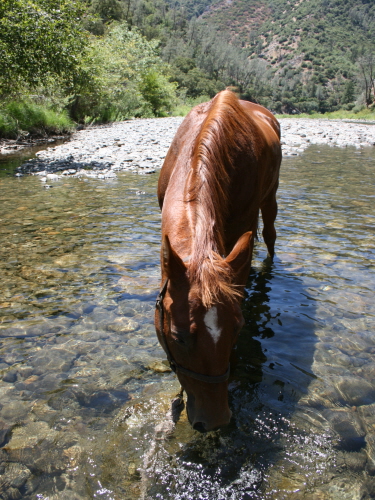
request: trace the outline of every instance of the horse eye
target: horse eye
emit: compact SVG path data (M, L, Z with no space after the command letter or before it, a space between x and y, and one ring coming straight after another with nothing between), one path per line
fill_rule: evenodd
M180 344L184 344L186 343L185 336L186 338L186 333L184 332L172 331L173 339L175 341Z

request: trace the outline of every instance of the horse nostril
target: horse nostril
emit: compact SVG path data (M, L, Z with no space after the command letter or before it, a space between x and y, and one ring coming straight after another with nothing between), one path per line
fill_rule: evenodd
M196 430L202 433L205 433L206 431L206 429L204 423L200 422L196 422L193 426L194 430Z

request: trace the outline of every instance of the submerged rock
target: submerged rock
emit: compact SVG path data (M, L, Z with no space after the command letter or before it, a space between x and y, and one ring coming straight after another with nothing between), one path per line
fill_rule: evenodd
M4 448L7 452L29 448L34 448L38 446L43 442L52 444L59 434L55 430L51 429L47 423L42 421L37 422L32 422L24 426L15 428L12 432L12 436L8 444Z
M366 443L365 439L366 433L360 417L356 411L349 409L327 409L322 412L323 416L327 419L334 431L339 435L341 448L348 451L358 451L364 447Z
M149 369L154 371L158 373L163 373L170 372L172 371L170 367L168 365L161 361L156 361L151 363L146 367Z
M5 469L5 471L2 477L2 484L8 486L8 488L15 489L19 490L26 482L31 475L31 471L25 466L21 464L17 463L9 463Z

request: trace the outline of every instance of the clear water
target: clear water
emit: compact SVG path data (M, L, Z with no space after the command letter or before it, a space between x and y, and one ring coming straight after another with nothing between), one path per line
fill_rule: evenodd
M51 139L46 143L24 148L16 152L4 154L0 154L0 178L15 174L14 173L16 168L20 165L25 161L29 159L34 158L36 153L40 151L44 150L50 147L55 147L67 141L69 139L57 139L55 140Z
M159 284L160 216L155 195L157 176L136 176L124 173L113 181L62 179L47 191L37 178L1 176L0 249L0 445L0 494L5 498L46 499L208 499L213 500L278 499L375 499L375 394L374 291L375 149L361 150L311 147L303 156L283 161L279 197L277 256L271 267L263 263L267 253L263 242L257 245L243 309L246 320L232 364L234 369L230 381L230 402L234 417L228 429L202 435L190 429L185 411L171 413L171 400L180 388L173 374L155 372L148 366L165 358L153 330L153 306Z

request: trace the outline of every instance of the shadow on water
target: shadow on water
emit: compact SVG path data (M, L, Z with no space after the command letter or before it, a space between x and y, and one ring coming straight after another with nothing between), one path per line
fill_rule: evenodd
M142 498L237 500L241 499L370 499L375 497L374 466L374 441L371 427L374 417L373 356L371 289L374 274L368 271L369 257L374 247L368 240L368 224L374 221L371 209L372 191L367 188L374 172L366 166L372 161L371 152L311 148L310 155L284 165L280 192L282 209L278 219L278 256L273 267L266 267L259 259L262 245L257 246L243 307L246 324L237 343L237 364L230 382L230 401L233 417L228 428L201 436L189 430L186 419L180 420L173 431L160 436L152 450L153 458L142 465ZM363 161L358 168L359 155Z
M318 481L329 471L333 461L333 449L331 439L321 428L312 428L310 423L298 421L296 413L300 398L306 394L310 381L316 378L311 369L313 361L316 340L314 330L314 302L306 300L306 292L301 281L283 271L281 263L276 260L275 265L262 264L251 271L243 305L245 325L240 334L232 364L232 375L229 383L230 393L230 406L233 412L231 423L227 428L204 435L199 435L190 430L186 418L178 422L168 441L160 440L153 452L153 459L144 472L143 480L148 484L142 498L171 498L183 500L194 499L236 499L288 498L289 493L296 489L311 487L317 480L315 472L319 468L321 472ZM176 441L185 442L178 450Z

